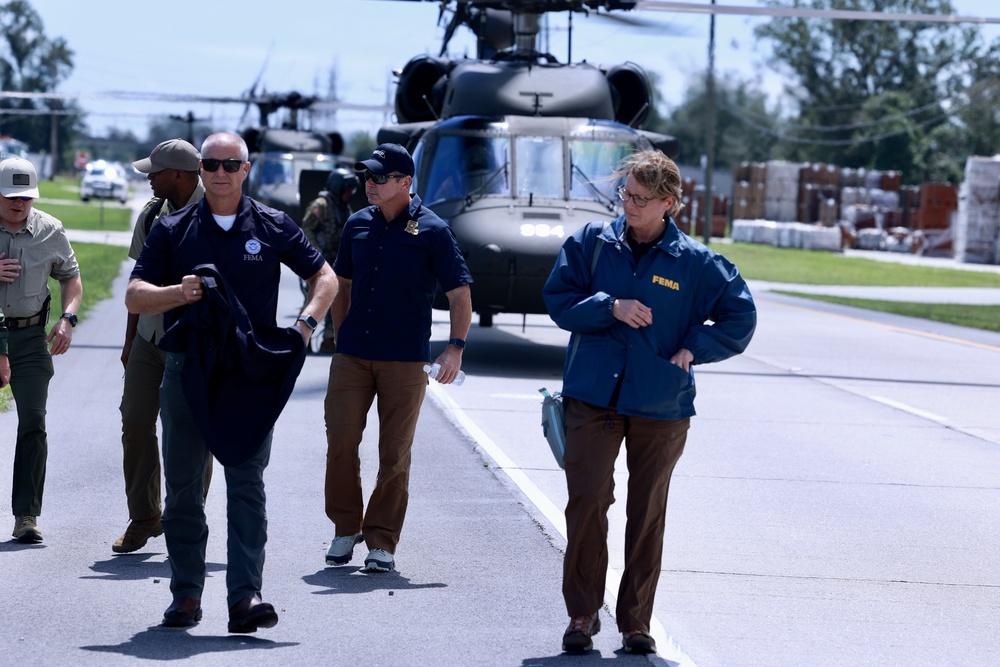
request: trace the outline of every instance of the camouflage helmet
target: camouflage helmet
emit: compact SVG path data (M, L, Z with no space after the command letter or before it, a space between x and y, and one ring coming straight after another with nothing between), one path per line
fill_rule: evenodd
M343 167L337 167L332 170L327 178L326 189L332 196L339 197L349 190L357 190L360 186L359 180L355 172Z

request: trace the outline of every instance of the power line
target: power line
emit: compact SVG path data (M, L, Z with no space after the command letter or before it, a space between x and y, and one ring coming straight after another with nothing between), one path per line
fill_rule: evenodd
M821 133L832 133L876 127L900 120L904 120L922 113L930 109L941 108L941 102L936 101L907 111L881 117L875 120L839 125L785 125L786 130ZM720 105L727 110L764 121L769 120L767 116L737 108L724 101Z

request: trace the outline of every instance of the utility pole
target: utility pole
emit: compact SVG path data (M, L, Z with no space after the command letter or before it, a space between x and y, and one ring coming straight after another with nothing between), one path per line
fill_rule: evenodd
M713 211L712 180L714 164L714 143L716 108L714 76L715 24L715 16L714 11L710 16L710 27L706 89L706 102L707 106L706 121L706 137L705 150L706 154L705 175L703 242L707 246L711 240ZM711 0L712 6L716 4L715 0Z
M177 115L171 115L170 119L186 123L188 125L187 136L187 141L193 145L194 145L194 140L193 127L195 122L202 120L203 119L196 119L192 111L189 110L186 115L181 116Z
M59 154L58 139L58 112L60 104L58 100L52 100L50 103L51 119L50 128L50 159L51 167L50 180L54 180L59 167L58 158Z

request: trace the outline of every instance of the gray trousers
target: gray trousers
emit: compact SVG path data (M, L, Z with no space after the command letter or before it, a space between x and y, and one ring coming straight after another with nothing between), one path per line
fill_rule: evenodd
M181 376L185 355L170 353L167 357L160 399L163 423L163 464L166 492L162 521L171 569L171 591L174 597L202 598L206 573L206 550L209 531L205 514L204 478L211 455L195 422L183 392ZM244 598L261 595L267 526L263 474L269 460L273 430L254 457L237 466L224 466L227 497L227 600L230 607Z

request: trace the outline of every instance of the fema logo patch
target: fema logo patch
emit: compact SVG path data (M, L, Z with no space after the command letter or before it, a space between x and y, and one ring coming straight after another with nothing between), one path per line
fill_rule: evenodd
M257 255L261 250L261 243L255 239L251 239L246 242L245 247L246 252L253 255Z
M381 150L374 150L372 156L374 157L378 157L384 159L385 159L386 155L385 151Z

